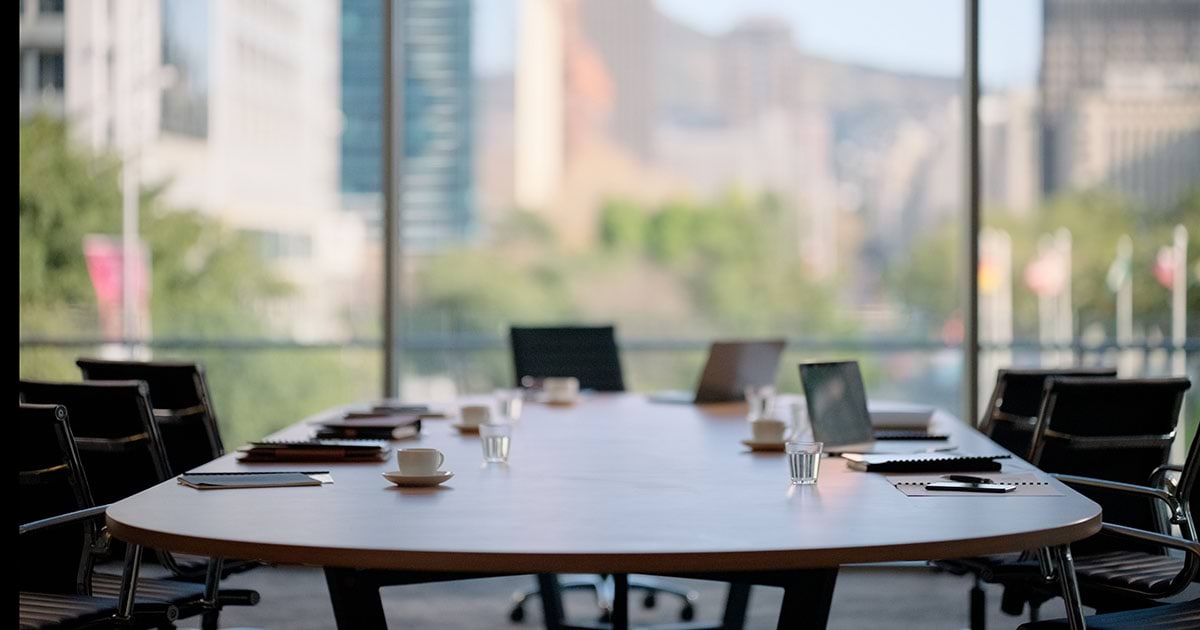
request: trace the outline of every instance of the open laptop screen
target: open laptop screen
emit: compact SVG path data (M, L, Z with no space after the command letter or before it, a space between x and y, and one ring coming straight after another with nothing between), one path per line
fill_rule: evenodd
M824 443L827 447L867 442L873 439L872 429L863 382L857 361L810 363L800 364L799 369L814 439Z

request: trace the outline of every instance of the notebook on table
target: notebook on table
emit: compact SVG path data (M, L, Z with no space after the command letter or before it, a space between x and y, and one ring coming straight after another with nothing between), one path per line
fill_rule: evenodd
M972 456L973 455L931 454L900 455L844 453L840 456L847 461L847 467L853 470L869 472L916 473L927 472L936 473L998 471L1003 467L999 460L1012 457L1008 455Z
M355 439L388 440L408 439L419 434L421 429L421 417L414 415L372 415L346 414L339 419L333 419L319 422L314 436L319 439Z
M332 440L315 439L298 441L265 441L255 442L240 449L239 461L246 462L317 461L346 462L376 462L385 460L389 455L386 442L378 440Z
M858 363L853 361L800 364L799 369L814 440L824 443L826 452L833 453L860 452L877 452L894 447L880 447L876 440L947 440L948 436L929 433L923 430L893 431L874 428ZM912 451L929 450L923 447Z
M667 403L698 404L740 401L744 399L744 388L748 386L758 387L771 385L775 382L779 359L787 341L782 339L757 341L716 341L711 344L707 360L695 391L672 390L652 393L649 397L650 402Z
M327 471L271 471L267 472L186 473L178 477L178 484L202 490L220 489L319 486L325 483L332 483L332 478Z

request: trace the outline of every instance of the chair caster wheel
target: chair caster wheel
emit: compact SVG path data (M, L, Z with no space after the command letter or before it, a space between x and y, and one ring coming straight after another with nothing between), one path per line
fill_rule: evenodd
M516 606L510 611L509 616L510 620L515 623L519 623L523 621L525 617L525 612L523 606Z
M657 596L653 593L648 593L643 600L643 607L648 609L655 608L657 601Z
M687 602L681 609L679 615L680 620L684 622L692 621L695 617L695 609L693 605Z

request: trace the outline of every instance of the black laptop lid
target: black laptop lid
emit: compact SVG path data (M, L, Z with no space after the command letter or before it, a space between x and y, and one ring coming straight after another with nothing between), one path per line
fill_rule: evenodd
M826 447L867 442L873 440L873 435L864 387L857 361L814 363L800 364L799 369L814 439L824 443Z
M783 339L753 341L717 341L712 343L707 361L696 390L695 403L731 402L743 400L745 386L767 386L775 383L779 360L786 343Z

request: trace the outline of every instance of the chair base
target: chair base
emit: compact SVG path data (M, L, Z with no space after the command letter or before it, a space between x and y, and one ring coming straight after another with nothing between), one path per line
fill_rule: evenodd
M643 606L648 609L656 607L659 594L663 594L680 599L682 604L679 614L679 620L685 622L693 620L695 616L695 605L698 598L698 592L677 586L668 581L648 576L629 576L629 590L643 592ZM597 607L600 611L598 618L601 623L607 623L611 618L615 596L615 581L611 575L574 575L569 579L560 581L560 591L581 590L590 590L594 592ZM536 588L513 593L513 605L509 613L509 619L517 624L525 619L525 604L531 597L540 596L540 590Z

